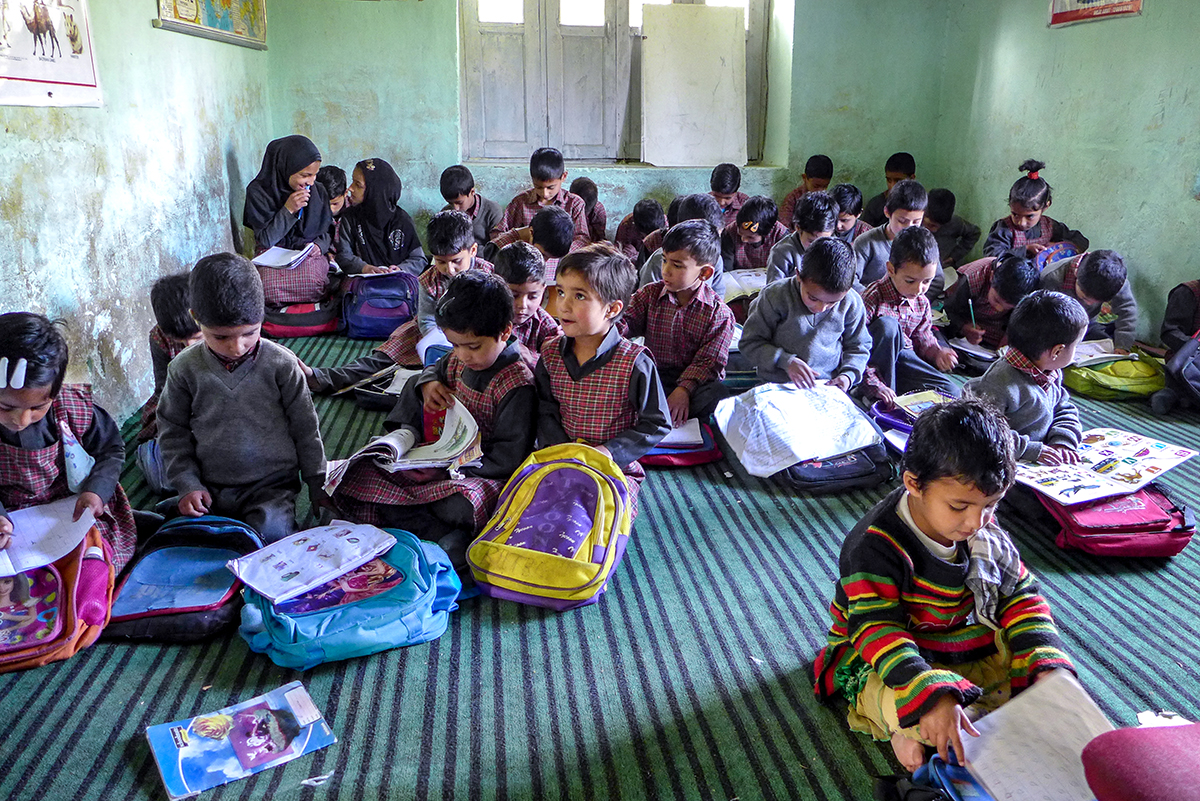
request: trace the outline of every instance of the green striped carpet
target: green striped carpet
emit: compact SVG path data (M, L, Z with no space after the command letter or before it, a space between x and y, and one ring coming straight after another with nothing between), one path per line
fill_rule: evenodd
M806 667L822 640L842 534L886 489L825 499L797 498L772 482L749 478L735 465L723 462L700 468L650 474L629 553L601 604L562 615L483 599L465 602L445 636L432 643L296 674L249 652L237 636L189 647L99 645L66 662L18 675L0 676L0 798L115 800L164 797L143 736L145 726L221 707L300 677L340 738L334 747L211 793L213 799L651 799L870 798L870 775L895 771L888 748L846 731L842 712L816 703ZM1173 560L1105 561L1058 551L1047 528L1021 520L1008 521L1029 565L1039 576L1086 685L1115 723L1130 725L1140 709L1167 709L1200 720L1200 624L1194 611L1200 543ZM1167 440L1195 445L1200 417L1192 413L1163 423L1141 405L1082 402L1085 425L1134 428ZM329 455L343 457L374 432L381 415L357 411L347 400L318 401ZM291 343L307 361L329 366L365 351L370 345L328 338ZM1200 461L1178 468L1165 481L1195 502L1200 494ZM152 502L132 467L124 478L136 506ZM301 786L302 779L334 773L317 788Z

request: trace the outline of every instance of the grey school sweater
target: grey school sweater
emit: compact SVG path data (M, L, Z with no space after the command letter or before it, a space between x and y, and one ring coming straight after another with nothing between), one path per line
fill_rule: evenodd
M1004 413L1013 431L1018 458L1035 463L1041 455L1043 445L1066 445L1073 448L1078 447L1082 436L1082 428L1077 408L1071 400L1067 389L1059 382L1042 389L1029 377L1002 358L994 362L982 376L966 382L966 390L995 403Z
M172 485L180 495L215 486L245 486L281 473L299 471L306 482L319 479L325 474L325 458L317 417L304 377L293 354L271 341L261 340L258 353L230 373L203 343L187 349L170 363L166 384L158 404L159 443Z
M1132 351L1136 334L1138 308L1129 282L1127 278L1119 291L1108 303L1117 318L1114 325L1113 341L1114 347ZM1064 259L1051 266L1051 268L1042 274L1041 287L1048 290L1062 292L1065 273L1080 257L1071 259ZM1089 306L1085 304L1084 308L1090 320L1095 320L1104 304Z
M868 286L886 275L886 266L890 258L892 243L887 237L886 228L889 222L884 223L864 233L854 240L853 246L858 262L854 287L860 293ZM935 277L926 295L932 299L940 296L944 287L944 271L939 259L937 264Z
M764 380L783 383L790 382L785 367L792 356L798 357L819 373L821 379L830 379L844 373L850 377L852 386L858 384L866 367L872 343L866 324L865 310L861 296L849 291L841 301L819 314L813 314L802 301L798 279L794 277L767 285L752 303L743 330L740 346L741 354L753 363Z
M804 249L800 239L799 233L794 231L774 245L769 253L767 276L767 282L770 283L796 274L799 270L804 253Z

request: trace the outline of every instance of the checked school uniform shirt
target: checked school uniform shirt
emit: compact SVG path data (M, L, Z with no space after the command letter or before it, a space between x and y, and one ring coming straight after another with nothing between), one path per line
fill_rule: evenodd
M532 188L512 198L506 209L493 241L500 248L514 240L502 243L499 234L530 225L533 218L544 206L538 204L534 190ZM574 235L571 247L572 251L590 243L585 201L581 198L562 187L556 197L547 204L559 206L568 212L574 224Z
M562 330L558 322L543 307L538 307L528 319L513 328L513 335L519 343L522 358L532 371L539 360L542 346L551 338L562 334Z
M782 223L776 222L773 227L764 234L760 242L755 244L746 244L737 233L738 224L736 222L724 229L722 236L722 251L729 254L725 259L728 269L763 269L767 267L771 251L777 243L786 238L790 232Z
M984 243L983 250L984 256L1001 257L1010 253L1023 257L1027 256L1027 246L1031 244L1048 245L1056 242L1067 241L1072 242L1081 253L1089 248L1089 240L1079 232L1071 229L1062 223L1043 215L1035 228L1028 231L1020 231L1013 225L1010 217L1006 217L994 223Z
M614 243L618 250L632 261L637 259L644 238L634 222L632 212L624 217L618 226L614 236Z
M867 286L862 295L868 325L878 317L887 316L897 319L904 348L914 350L921 359L932 365L941 349L933 333L930 300L923 294L911 298L903 296L897 291L889 275ZM878 391L884 384L873 367L868 366L863 378L868 386Z
M664 282L658 281L642 288L634 294L622 319L628 337L644 336L646 345L660 370L665 373L680 372L676 385L691 394L699 384L723 380L734 329L734 318L732 312L707 283L702 283L689 302L681 307Z

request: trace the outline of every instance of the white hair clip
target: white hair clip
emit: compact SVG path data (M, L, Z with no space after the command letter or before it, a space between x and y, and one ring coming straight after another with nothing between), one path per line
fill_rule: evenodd
M9 361L7 357L0 357L0 389L8 389L8 367Z
M20 358L17 362L12 374L9 384L12 389L24 389L28 362L25 358Z

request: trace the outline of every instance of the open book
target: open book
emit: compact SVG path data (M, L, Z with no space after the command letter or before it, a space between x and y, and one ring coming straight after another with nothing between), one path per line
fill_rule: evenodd
M1016 480L1066 507L1134 492L1195 455L1196 451L1133 433L1109 428L1085 431L1078 451L1083 461L1076 465L1034 465L1019 463Z
M313 243L309 243L306 247L300 250L293 250L276 246L270 248L254 258L251 262L257 266L281 269L293 269L318 247Z
M91 510L85 509L77 522L72 520L78 496L70 496L50 503L8 512L7 515L13 526L13 537L8 547L0 551L0 577L10 576L51 564L77 548L96 521Z
M672 429L670 433L659 442L657 447L664 448L690 448L702 445L704 440L701 431L699 418L691 417L683 425Z
M765 286L767 282L767 271L764 267L759 269L746 269L728 270L724 272L725 288L724 299L727 303L741 297L751 297L758 294Z
M909 420L914 421L921 413L934 406L952 400L951 398L935 390L926 390L922 391L906 393L895 398L895 407L903 413Z
M1114 352L1114 345L1111 339L1105 339L1081 342L1076 349L1074 358L1069 367L1082 367L1108 363L1113 361L1126 360L1138 360L1137 354L1119 354Z
M948 340L948 344L954 349L972 356L983 361L989 362L994 361L999 357L997 352L982 345L973 344L963 337L959 337Z

